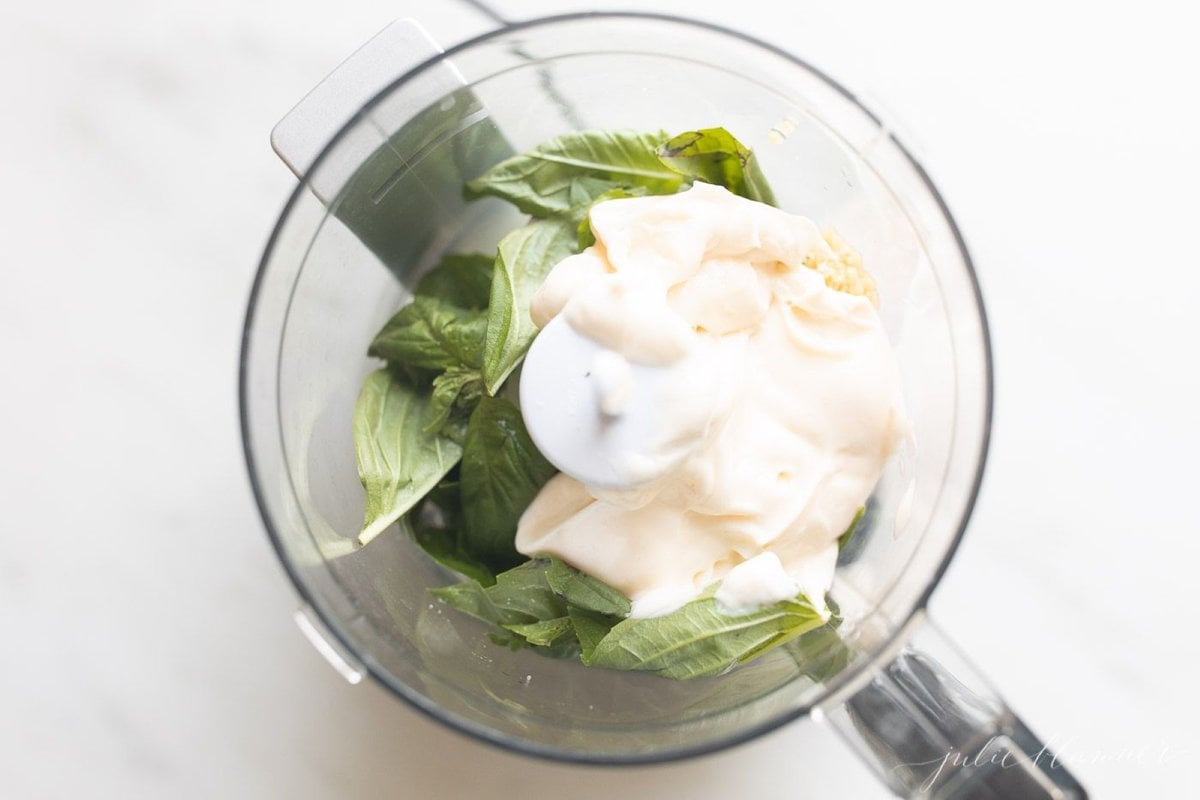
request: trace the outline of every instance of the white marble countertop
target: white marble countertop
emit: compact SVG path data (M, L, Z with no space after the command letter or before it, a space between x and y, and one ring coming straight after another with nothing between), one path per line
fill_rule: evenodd
M489 26L458 3L113 0L107 3L7 4L0 11L0 178L0 351L8 375L0 404L0 493L5 509L0 550L0 797L574 798L886 797L831 733L805 721L720 755L649 769L588 769L540 763L492 750L426 721L373 685L347 686L304 641L290 619L297 602L259 525L240 454L235 387L240 320L260 249L293 181L266 143L271 125L346 54L396 16L417 16L447 44ZM1018 0L990 10L964 3L736 3L664 0L660 9L722 21L791 48L852 87L877 96L905 125L960 221L977 260L994 327L998 380L994 451L972 529L933 603L933 612L1041 735L1054 741L1096 797L1176 796L1191 780L1200 745L1188 716L1195 715L1196 604L1190 588L1200 556L1197 330L1200 111L1192 84L1200 68L1193 23L1171 17L1168 3L1140 3L1123 11ZM582 2L504 2L500 6L521 15L583 7Z

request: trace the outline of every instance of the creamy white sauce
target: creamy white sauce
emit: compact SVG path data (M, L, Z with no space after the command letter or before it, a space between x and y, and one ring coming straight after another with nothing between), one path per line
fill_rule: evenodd
M769 550L733 567L723 578L714 595L723 612L732 615L742 614L760 607L795 597L801 591L798 583L787 573L777 555Z
M544 487L520 521L516 546L524 554L550 553L619 589L633 600L633 616L666 614L724 578L717 598L730 609L746 610L802 592L821 610L835 570L837 540L876 485L884 465L907 431L898 368L875 308L867 298L829 289L820 274L804 265L805 256L834 257L817 227L810 221L701 183L679 195L615 200L594 206L590 222L598 243L556 265L531 303L532 318L543 330L531 349L522 374L521 403L533 440L562 472Z

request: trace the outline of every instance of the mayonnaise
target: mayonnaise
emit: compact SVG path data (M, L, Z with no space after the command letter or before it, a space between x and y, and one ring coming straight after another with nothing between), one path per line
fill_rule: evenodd
M907 431L898 367L871 299L830 288L815 265L838 259L813 222L699 182L678 195L614 200L595 205L589 218L597 244L555 266L532 301L531 316L543 330L528 354L521 385L521 406L534 442L563 471L546 485L520 520L515 544L522 554L552 554L622 591L633 600L632 617L668 613L725 578L717 599L735 613L803 592L821 610L835 570L838 538L871 493L887 461Z

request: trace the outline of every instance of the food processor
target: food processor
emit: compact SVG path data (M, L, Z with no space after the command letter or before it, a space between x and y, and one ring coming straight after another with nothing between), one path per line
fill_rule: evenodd
M989 437L993 384L987 325L969 255L949 211L925 172L886 124L840 85L789 52L716 25L654 14L587 13L516 22L442 51L415 21L392 23L313 90L273 131L273 146L300 179L268 243L251 295L241 354L241 418L251 480L268 534L301 598L300 628L348 681L376 680L412 706L460 731L501 747L561 761L612 764L658 762L725 749L809 714L831 728L900 796L939 798L1084 798L1084 789L928 619L924 608L963 534L980 485ZM497 199L464 200L463 184L503 159L568 131L594 129L687 130L725 126L756 153L782 208L834 229L858 250L877 282L881 316L896 352L914 437L882 476L859 530L841 554L832 593L842 620L838 629L802 639L804 652L780 648L723 676L676 682L648 674L595 669L494 645L484 625L437 602L428 591L458 579L426 557L401 521L363 548L356 541L364 501L356 470L351 420L361 379L375 367L365 349L379 326L409 298L417 278L447 252L487 252L523 218Z

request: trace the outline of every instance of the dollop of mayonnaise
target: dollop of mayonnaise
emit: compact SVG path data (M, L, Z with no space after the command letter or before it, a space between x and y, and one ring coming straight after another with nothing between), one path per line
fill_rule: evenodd
M908 432L898 367L871 299L831 288L814 265L838 258L813 222L701 182L677 195L613 200L595 205L589 219L597 244L557 264L533 299L530 316L544 330L550 324L603 354L585 366L597 369L602 419L590 429L587 454L603 452L619 481L587 485L572 475L569 463L542 489L520 520L515 545L525 555L552 554L630 596L635 617L668 613L730 575L732 583L717 597L730 609L745 611L800 591L822 612L837 560L837 541L875 486L890 456ZM537 396L538 385L522 378L522 408L537 443L536 415L561 403L561 398ZM609 431L626 431L617 454L604 450ZM629 436L630 426L651 418L653 435ZM570 442L537 442L546 453L570 452ZM578 348L554 350L549 335L544 352L584 352ZM548 363L566 372L579 365Z

